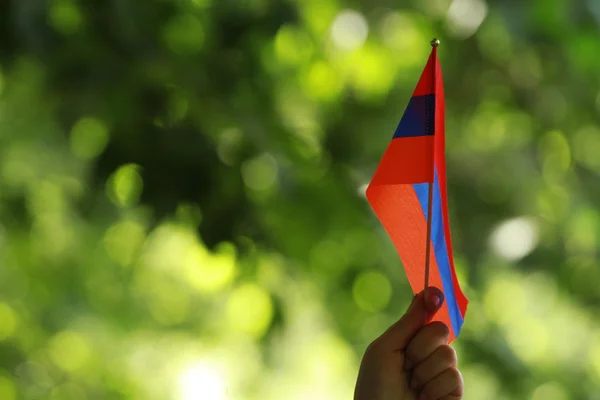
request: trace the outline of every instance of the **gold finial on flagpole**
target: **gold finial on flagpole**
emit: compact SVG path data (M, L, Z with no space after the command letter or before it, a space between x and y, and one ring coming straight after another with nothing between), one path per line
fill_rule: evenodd
M434 48L438 47L440 43L440 40L436 38L433 38L430 42L431 46Z

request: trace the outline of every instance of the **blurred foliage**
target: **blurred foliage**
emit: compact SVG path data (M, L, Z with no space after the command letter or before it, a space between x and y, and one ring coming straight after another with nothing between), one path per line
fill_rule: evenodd
M600 239L600 126L599 2L587 1L414 0L403 5L389 0L156 0L141 2L121 0L0 0L0 399L351 399L358 363L366 345L401 314L412 297L396 253L364 199L363 191L403 112L428 55L430 37L438 35L446 88L449 201L457 269L471 303L463 331L456 345L466 383L466 400L497 399L567 400L600 398L600 337L597 250Z

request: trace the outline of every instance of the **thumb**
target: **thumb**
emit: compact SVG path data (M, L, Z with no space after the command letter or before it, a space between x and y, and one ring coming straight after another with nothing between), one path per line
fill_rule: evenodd
M383 342L387 343L395 349L404 349L410 341L422 327L428 323L442 305L444 300L444 295L437 287L430 287L415 296L411 304L405 314L384 333L381 338Z

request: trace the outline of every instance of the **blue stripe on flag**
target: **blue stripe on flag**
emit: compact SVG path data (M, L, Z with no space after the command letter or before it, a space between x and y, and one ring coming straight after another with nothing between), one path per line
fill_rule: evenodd
M434 252L440 275L452 325L455 336L458 336L463 324L464 320L457 303L454 291L450 266L448 251L445 238L442 216L441 198L438 179L437 167L434 172L433 195L432 211L433 215L431 236L433 242ZM417 184L413 184L413 186L426 219L427 221L428 183L421 183Z

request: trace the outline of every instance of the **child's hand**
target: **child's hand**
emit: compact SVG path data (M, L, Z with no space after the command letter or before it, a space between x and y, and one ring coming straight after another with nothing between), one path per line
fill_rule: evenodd
M355 391L355 400L461 400L463 392L463 379L457 368L457 358L454 349L448 345L449 333L448 329L442 322L426 323L443 303L443 294L437 289L432 287L417 295L403 317L372 343L368 348L362 361Z

